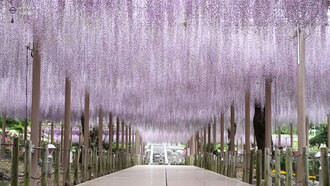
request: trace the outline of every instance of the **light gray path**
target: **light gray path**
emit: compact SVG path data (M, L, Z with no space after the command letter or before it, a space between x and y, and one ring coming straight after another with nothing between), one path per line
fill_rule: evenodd
M189 166L160 166L155 165L151 166L137 166L124 170L86 182L79 186L187 186L222 186L228 186L249 185L235 179L229 178L213 172L202 169L197 167Z

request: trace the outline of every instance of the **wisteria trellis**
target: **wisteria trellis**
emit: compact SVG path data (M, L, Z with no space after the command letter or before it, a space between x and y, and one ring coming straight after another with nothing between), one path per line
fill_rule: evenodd
M283 124L296 123L296 89L297 45L296 31L299 26L306 34L306 80L307 114L311 122L324 121L330 110L330 54L329 5L327 0L235 0L91 0L0 0L0 112L5 112L12 117L25 118L26 92L26 76L28 77L27 90L28 117L30 116L31 96L32 59L25 46L35 37L39 39L42 65L41 78L41 118L47 120L59 121L64 119L64 85L66 76L72 80L72 121L78 124L83 111L85 89L89 90L91 97L91 121L96 123L100 106L105 112L111 112L140 130L145 141L186 141L198 129L208 124L214 115L219 116L220 111L228 114L230 104L234 101L237 125L242 125L244 118L244 94L247 88L251 88L251 102L256 100L264 104L264 80L269 77L273 78L272 118L275 124ZM24 7L34 10L28 14L22 14ZM17 10L15 14L9 11L12 6ZM28 57L28 68L25 67Z

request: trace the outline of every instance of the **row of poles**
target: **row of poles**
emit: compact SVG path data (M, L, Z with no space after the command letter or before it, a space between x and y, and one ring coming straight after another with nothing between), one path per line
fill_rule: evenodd
M31 135L30 135L32 146L37 147L39 143L39 131L41 126L39 125L40 119L40 81L41 65L41 61L38 49L39 49L39 43L37 38L34 38L33 47L32 53L33 53L32 81L32 96L31 119ZM70 150L71 112L71 82L68 76L65 80L65 105L64 128L64 146L62 151L67 152ZM89 150L89 130L90 108L90 96L88 91L86 89L85 96L84 121L83 141L84 147L84 159L82 160L84 165L84 170L82 170L86 176L88 173L87 166L88 168L89 156L88 154ZM102 150L103 118L103 111L100 107L99 114L98 148ZM139 154L145 149L142 146L142 138L136 130L135 136L135 140L136 148L135 152ZM31 170L37 170L38 166L38 153L32 153L31 158ZM120 122L117 116L117 120L116 151L120 152L119 151L119 136ZM63 158L63 170L66 170L69 165L68 159L69 155L68 153L64 153ZM113 135L113 122L113 117L111 113L109 113L109 123L110 135ZM129 128L121 121L122 125L122 147L124 146L124 130ZM38 172L36 171L31 171L31 177L38 178ZM30 185L35 186L38 184L38 180L32 179ZM112 144L112 137L109 137L109 144ZM113 150L112 149L112 145L109 145L109 151ZM2 132L2 136L6 136L4 130ZM130 126L128 131L130 134L131 128ZM3 130L5 127L5 122L3 125ZM65 180L65 175L63 175L63 180ZM25 133L24 137L26 141L26 134ZM4 117L3 119L4 123L6 120ZM129 135L130 140L131 140L131 135ZM126 138L129 137L126 134ZM126 139L126 144L128 140ZM123 152L124 148L122 148ZM63 183L64 185L67 183Z
M308 141L306 133L307 129L306 122L306 107L305 84L305 36L303 32L298 29L298 44L297 87L297 96L298 124L297 122L298 130L298 145L297 168L297 181L298 185L303 185L304 177L302 157L303 152L303 148L307 147ZM271 121L271 87L272 79L266 79L265 82L265 149L271 149L272 132ZM245 151L247 158L246 165L247 169L251 168L249 162L250 152L250 90L248 89L245 95ZM209 142L208 149L209 153L211 150L210 141L211 135L210 133L211 125L210 123L206 129L202 129L192 136L188 142L193 154L199 154L202 150L199 144L199 137L202 136L204 130L204 139L200 140L206 144L206 131L208 128L208 140ZM230 108L230 132L230 142L228 152L235 152L235 143L234 145L235 137L235 133L233 132L235 129L235 124L234 117L235 119L234 105L232 104ZM220 113L220 133L221 153L224 153L224 113ZM216 150L216 117L214 117L213 128L213 150ZM328 129L328 147L330 144L330 126ZM329 126L330 122L330 114L328 114L328 126ZM266 179L271 180L270 175L267 175ZM292 135L291 133L291 143L293 143ZM204 145L204 153L206 150L206 145ZM268 185L271 185L271 182L268 182ZM268 169L268 172L272 171Z
M33 180L37 181L37 184L41 183L41 186L48 186L48 178L54 175L53 182L55 186L65 185L66 186L75 185L102 176L137 165L141 165L144 163L142 154L130 153L128 150L124 151L118 151L114 153L110 150L106 150L101 148L88 149L87 155L89 157L87 166L79 160L84 160L84 157L86 149L84 147L78 148L73 151L73 162L70 161L70 150L72 153L72 149L64 151L58 143L56 149L48 149L47 144L43 144L42 147L35 147L31 145L31 141L27 140L24 146L24 175L24 186L30 186ZM19 175L18 169L19 163L19 140L17 137L13 139L12 148L10 186L17 186L19 183L18 179ZM41 152L42 165L41 170L41 175L37 177L32 176L31 173L38 172L37 169L31 169L31 155L37 152ZM68 166L61 171L61 152L67 155ZM54 167L52 163L53 156L49 156L49 150L55 150L54 155ZM60 184L60 177L61 173L63 176L62 184ZM73 183L71 177L72 173L73 175ZM73 164L73 170L71 169ZM87 169L87 172L83 171Z

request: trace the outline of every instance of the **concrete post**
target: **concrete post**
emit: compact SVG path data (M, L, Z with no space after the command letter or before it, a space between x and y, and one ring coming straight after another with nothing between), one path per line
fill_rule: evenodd
M34 38L33 47L33 56L32 86L32 97L31 118L31 137L32 145L38 146L39 142L39 131L40 109L40 80L41 62L39 54L39 45L37 40L35 36ZM34 151L32 155L31 164L31 170L37 170L38 166L38 151ZM31 174L32 177L37 178L38 176L38 172L36 171L32 171ZM31 182L31 186L35 186L38 184L38 180L33 179Z
M65 173L68 169L66 168L69 166L70 162L67 161L69 161L70 149L70 141L69 137L70 131L71 110L71 82L69 78L67 77L66 76L65 85L65 110L64 137L64 147L63 152L64 150L64 156L63 160L64 164L63 169ZM66 174L67 173L63 174L63 180L65 180L63 184L64 185L70 185L69 180L65 179L66 178ZM70 178L70 174L68 174L69 176Z
M298 125L297 123L298 129L298 154L301 155L302 153L302 147L306 146L306 137L305 133L306 129L305 130L306 124L306 108L305 87L305 37L304 33L300 31L299 27L297 31L298 33L298 50L297 81L297 97ZM297 182L299 182L303 181L303 177L302 156L298 156L297 159Z
M220 130L221 134L221 153L224 153L224 113L221 113L220 120L220 129L221 131Z

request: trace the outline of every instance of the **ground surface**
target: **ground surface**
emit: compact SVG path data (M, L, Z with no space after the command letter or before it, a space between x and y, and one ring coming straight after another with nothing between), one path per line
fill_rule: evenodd
M80 184L80 186L118 186L118 185L123 186L186 186L218 186L223 184L232 186L239 185L249 185L235 179L229 178L219 174L199 168L192 166L166 166L156 165L150 166L144 165L146 166L137 166L130 168L108 175Z

